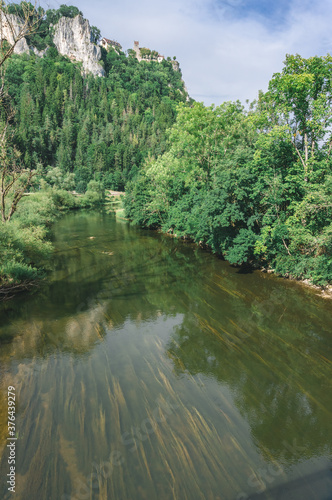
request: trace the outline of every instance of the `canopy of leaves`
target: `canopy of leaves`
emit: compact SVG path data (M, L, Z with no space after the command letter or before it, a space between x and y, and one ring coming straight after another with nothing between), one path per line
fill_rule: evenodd
M331 133L330 129L332 116L331 106L332 56L304 59L298 56L287 56L283 73L273 75L267 94L260 94L260 100L247 111L238 103L226 103L216 108L207 108L196 102L191 108L179 105L176 122L168 133L169 141L168 150L156 159L146 161L137 178L128 184L125 203L127 214L133 221L146 227L160 227L165 231L203 243L233 264L269 267L286 276L304 279L323 285L332 281L332 193Z
M13 145L20 154L26 169L32 170L43 164L46 182L59 192L63 203L67 203L64 189L75 189L79 192L87 192L84 203L89 206L102 201L104 188L126 189L126 213L133 221L145 227L157 228L207 245L215 252L235 265L248 265L272 268L283 275L310 280L322 285L332 281L332 135L332 56L304 58L287 54L284 69L272 76L267 94L261 93L258 101L247 110L238 102L227 102L216 108L189 102L180 73L173 70L170 58L159 64L153 61L139 63L131 51L128 58L120 51L101 49L106 78L82 77L79 66L60 56L52 45L52 27L62 15L73 17L80 13L77 8L63 5L57 10L37 10L41 28L28 41L39 49L51 46L44 59L33 56L13 56L7 65L6 81L16 114L13 120L14 138ZM22 5L11 4L7 10L18 13ZM101 33L95 27L92 34L96 43ZM150 60L151 52L143 48L142 56Z
M59 55L54 47L42 58L33 56L13 56L8 66L6 77L10 94L16 109L15 144L21 152L26 168L33 168L39 163L45 166L57 167L66 172L75 173L75 190L84 192L89 181L94 178L102 180L108 188L123 189L126 182L134 176L145 158L162 154L166 149L166 130L174 123L177 103L186 101L186 94L180 73L174 72L169 62L145 64L112 49L108 52L102 51L103 62L106 73L106 78L82 77L80 67Z

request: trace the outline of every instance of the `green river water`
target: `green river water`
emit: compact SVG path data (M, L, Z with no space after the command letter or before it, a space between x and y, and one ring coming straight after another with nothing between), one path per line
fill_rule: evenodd
M17 297L0 305L0 498L18 500L268 500L327 500L332 498L332 382L332 327L331 302L299 284L258 272L244 273L194 246L156 233L137 229L108 215L76 213L59 220L54 227L55 252L49 278L36 293ZM7 390L9 386L15 387L15 493L8 491L9 456Z

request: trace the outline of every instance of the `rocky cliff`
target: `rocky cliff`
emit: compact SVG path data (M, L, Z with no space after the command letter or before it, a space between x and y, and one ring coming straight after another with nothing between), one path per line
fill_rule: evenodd
M101 48L91 42L91 28L88 20L84 19L80 14L73 18L67 17L61 17L59 21L54 26L51 24L50 29L53 34L53 41L57 49L60 54L68 57L73 61L82 62L82 71L84 75L91 73L95 76L104 76L105 74L103 67L99 62L101 58ZM12 46L22 30L23 24L22 20L16 15L8 15L6 20L3 16L0 26L0 41L5 38ZM33 52L38 56L42 57L48 49L38 51L36 47L29 47L26 39L23 37L16 45L14 51L17 54ZM139 42L134 42L134 50L139 61L143 59L140 54ZM173 70L181 72L178 61L172 61ZM162 62L164 56L158 56L158 62Z
M88 20L84 20L80 14L74 18L62 17L54 27L54 43L60 54L67 56L74 61L82 62L83 70L84 74L91 73L95 76L104 76L104 70L99 63L101 56L101 48L91 42L91 29ZM13 45L23 27L23 22L17 15L8 15L8 21L4 17L0 29L0 40L5 39L9 44ZM16 45L14 51L17 54L29 53L32 50L37 56L43 56L46 51L39 51L33 47L29 47L24 36Z
M9 14L7 17L3 16L2 21L0 28L0 40L6 40L12 46L18 38L22 30L23 26L22 22L18 16ZM23 36L17 43L14 49L14 53L21 54L29 52L29 48L27 44L26 40Z
M79 15L73 18L62 17L54 28L54 38L53 40L60 54L67 56L72 60L82 62L83 64L83 72L86 74L91 73L95 76L104 76L104 70L98 61L101 59L101 49L91 42L91 31L89 21L82 18L83 17Z

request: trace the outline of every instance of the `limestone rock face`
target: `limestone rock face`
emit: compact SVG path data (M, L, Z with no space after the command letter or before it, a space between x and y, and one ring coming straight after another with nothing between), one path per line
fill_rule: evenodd
M7 16L8 20L3 16L0 31L0 40L6 40L12 46L20 33L23 27L23 21L17 16L12 14ZM26 40L27 39L23 38L18 41L14 49L14 53L18 54L29 53L29 48Z
M60 54L67 56L72 60L82 62L84 74L91 73L95 76L104 76L104 70L98 61L101 59L101 49L91 42L91 30L88 20L84 20L81 15L78 15L74 18L62 17L54 28L54 43Z
M30 51L32 51L36 56L40 57L44 57L44 56L47 52L49 48L50 47L48 47L44 49L39 51L36 47L30 47Z
M175 71L181 72L180 71L180 66L178 61L177 60L173 60L171 61L174 72Z

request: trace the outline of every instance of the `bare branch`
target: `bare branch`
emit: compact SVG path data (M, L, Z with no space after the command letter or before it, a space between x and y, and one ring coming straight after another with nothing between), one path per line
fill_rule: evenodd
M291 254L287 245L283 237L282 239L283 243L287 251L289 256L291 256Z
M13 135L10 130L11 123L15 115L15 111L11 104L11 99L6 89L5 72L5 62L13 53L19 41L31 34L36 32L40 20L36 8L36 4L25 3L21 4L23 12L23 16L8 13L8 5L5 0L0 0L0 69L1 73L0 82L0 111L2 111L0 118L0 203L1 218L3 222L8 222L16 211L19 203L37 172L28 170L24 168L19 159L19 154L12 142ZM4 46L5 38L10 45L9 49ZM7 208L8 203L10 207L8 212Z

